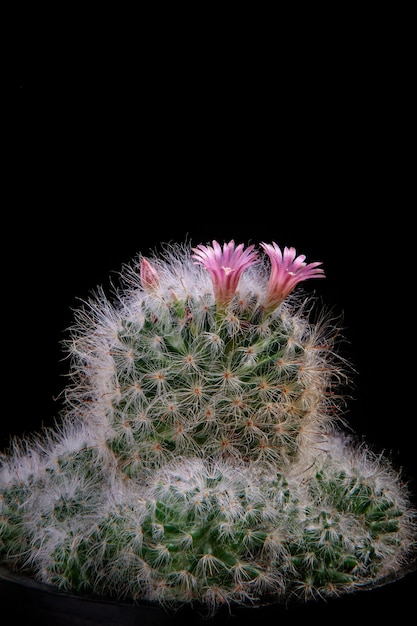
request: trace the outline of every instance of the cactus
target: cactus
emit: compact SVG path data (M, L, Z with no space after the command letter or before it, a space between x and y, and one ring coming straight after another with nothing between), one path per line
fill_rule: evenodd
M0 559L9 566L62 589L110 597L150 601L165 606L200 605L213 615L224 604L256 605L267 598L279 600L340 594L379 579L405 562L414 551L415 510L407 489L388 460L346 438L341 426L349 366L337 353L340 330L330 315L321 310L313 321L314 299L293 292L300 281L325 277L319 262L309 263L292 248L280 249L276 243L245 246L213 241L211 245L171 245L150 259L141 256L122 270L122 287L111 302L100 288L77 312L65 348L71 360L70 381L65 389L65 405L56 426L30 438L15 440L0 461Z

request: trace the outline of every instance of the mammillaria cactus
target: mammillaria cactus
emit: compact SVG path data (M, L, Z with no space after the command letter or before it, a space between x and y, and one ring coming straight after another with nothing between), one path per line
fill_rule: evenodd
M309 263L291 247L282 251L276 243L245 246L214 241L209 245L170 245L148 259L141 255L121 272L122 286L111 302L100 288L77 313L65 347L71 359L70 382L65 389L65 407L56 426L33 437L15 440L0 461L0 559L9 566L62 589L175 606L199 604L211 614L224 604L255 605L266 598L277 600L340 594L379 579L408 560L414 549L415 511L406 487L388 460L353 442L339 428L349 366L337 355L338 327L322 310L313 321L314 299L293 292L300 281L325 277L319 262Z

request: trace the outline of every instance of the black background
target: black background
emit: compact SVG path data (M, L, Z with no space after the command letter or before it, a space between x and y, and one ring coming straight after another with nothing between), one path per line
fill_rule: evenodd
M161 242L190 240L193 245L233 239L238 243L276 242L281 246L293 246L310 261L322 260L327 279L306 281L303 286L340 317L345 339L343 354L354 367L346 416L353 431L374 449L389 455L412 490L416 492L414 251L415 175L410 148L416 143L408 69L390 46L379 48L379 56L363 45L360 55L303 54L291 68L281 59L267 64L240 58L200 56L191 63L187 50L173 57L165 53L152 68L147 61L109 74L102 65L61 73L23 60L19 87L9 101L2 220L2 387L1 442L4 449L11 439L52 424L61 407L60 396L68 369L60 344L73 320L73 310L99 285L110 291L110 279L117 283L119 270L138 253L157 249ZM356 600L355 610L384 612L388 604L402 611L411 602L416 580L413 574L380 595ZM322 605L314 610L324 619L337 609Z

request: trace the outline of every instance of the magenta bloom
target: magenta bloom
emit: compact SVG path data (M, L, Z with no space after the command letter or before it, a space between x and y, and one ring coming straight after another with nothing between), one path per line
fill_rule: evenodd
M289 248L285 247L283 254L277 243L273 242L271 244L261 243L261 245L270 258L271 266L271 271L267 287L266 301L265 305L268 310L278 307L293 290L298 283L310 278L320 278L324 277L324 272L322 268L317 268L322 262L305 263L305 255L296 256L296 251L294 247Z
M191 256L196 259L196 263L202 265L208 270L211 275L216 302L222 306L226 305L235 295L240 276L245 269L257 262L258 252L254 250L254 245L251 245L244 249L244 244L240 244L236 246L233 240L228 243L224 243L223 248L214 239L211 246L207 246L200 244L191 250L195 253Z

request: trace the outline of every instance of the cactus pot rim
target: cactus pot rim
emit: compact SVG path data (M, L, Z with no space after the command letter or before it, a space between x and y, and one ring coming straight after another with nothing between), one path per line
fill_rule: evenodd
M156 604L144 601L137 602L121 601L100 596L74 594L37 581L28 574L14 571L4 564L0 564L0 594L5 611L9 611L14 617L18 613L31 620L31 624L70 626L74 624L81 626L163 626L162 624L192 626L199 624L214 625L226 624L242 626L253 623L254 619L265 617L267 621L278 617L290 620L296 616L300 617L308 611L312 615L323 610L329 613L333 610L337 612L351 610L353 615L365 602L369 608L375 603L382 612L384 602L390 602L388 588L395 593L395 586L391 583L400 583L404 579L410 580L412 590L417 572L417 557L408 562L402 567L370 583L363 584L348 592L330 599L313 599L305 602L293 601L285 602L267 598L255 606L235 606L218 612L208 620L202 608L185 606L176 611L167 610Z

